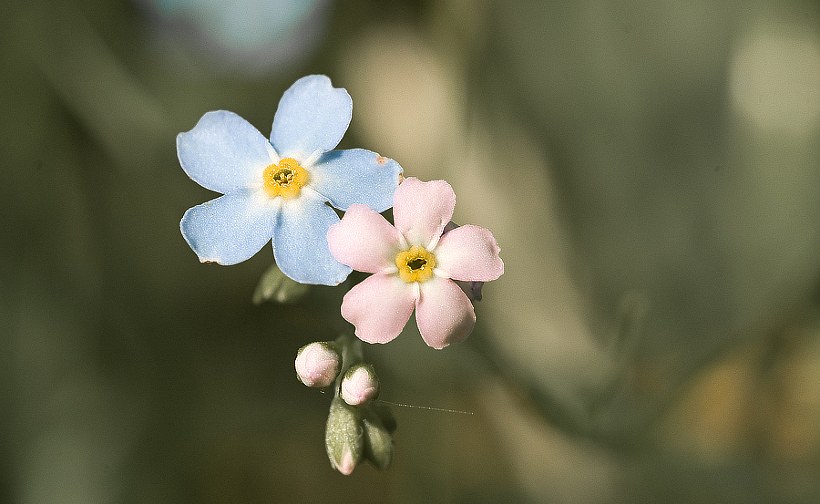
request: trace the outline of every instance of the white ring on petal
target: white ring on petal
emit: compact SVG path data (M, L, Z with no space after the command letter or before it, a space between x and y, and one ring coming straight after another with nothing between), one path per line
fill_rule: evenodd
M434 248L446 225L452 218L455 206L456 198L453 189L446 181L438 180L423 182L415 178L406 178L395 191L393 212L395 226L406 238L411 245L420 245L430 250Z
M273 246L276 263L282 272L297 282L309 284L336 285L344 281L352 270L347 266L340 263L331 255L327 241L327 232L331 225L340 221L334 210L317 197L315 192L307 191L303 189L299 197L292 200L284 200L273 229Z
M180 164L187 175L200 185L210 190L224 194L255 185L257 176L268 165L279 161L277 154L266 138L253 126L243 118L232 112L221 110L205 113L191 131L180 133L177 137L177 151Z

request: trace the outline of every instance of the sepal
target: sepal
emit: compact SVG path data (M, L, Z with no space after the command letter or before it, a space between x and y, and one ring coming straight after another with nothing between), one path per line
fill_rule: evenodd
M326 450L332 467L344 475L350 475L363 458L365 445L364 434L359 409L350 406L338 397L334 397L331 404L326 427L325 440Z
M280 304L289 304L298 302L310 291L310 285L298 283L285 275L276 264L274 264L263 273L253 294L253 304L259 305L267 301L274 302Z

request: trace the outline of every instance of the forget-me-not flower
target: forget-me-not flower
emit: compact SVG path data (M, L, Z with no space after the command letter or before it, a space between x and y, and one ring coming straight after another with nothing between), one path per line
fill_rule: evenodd
M352 118L352 100L344 88L333 88L329 78L321 74L300 78L284 93L275 115L269 142L253 125L230 111L207 112L192 130L178 135L177 148L181 166L188 176L203 187L224 195L187 210L179 224L182 234L201 261L230 265L247 260L272 239L275 262L284 274L301 283L335 285L347 278L351 268L336 261L328 249L327 230L340 219L331 206L344 211L352 204L364 204L378 213L391 207L394 192L400 181L402 169L397 162L365 149L335 150Z
M341 309L342 316L355 326L355 336L368 343L387 343L399 335L415 309L418 328L427 346L440 349L465 339L473 329L476 319L472 302L455 282L485 282L497 279L503 274L504 265L499 255L500 249L491 231L478 226L466 225L444 232L453 215L456 198L451 186L443 180L424 182L409 177L395 190L393 214L395 226L391 225L384 217L363 205L352 205L339 223L330 228L328 239L331 251L336 258L356 270L374 274L352 288L344 297Z

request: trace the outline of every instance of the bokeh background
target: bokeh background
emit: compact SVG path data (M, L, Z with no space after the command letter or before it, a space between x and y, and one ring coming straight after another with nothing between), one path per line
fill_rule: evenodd
M579 0L571 3L534 0L122 0L2 1L0 21L0 225L0 503L511 502L806 502L820 502L820 7L809 0ZM399 161L409 176L450 181L459 197L455 221L491 227L501 245L507 274L484 288L477 330L468 342L439 352L426 348L411 326L395 343L365 349L381 375L383 400L473 412L466 414L393 407L398 423L394 466L382 473L365 464L348 478L333 472L324 453L323 431L330 397L298 384L291 365L297 349L310 341L332 339L349 327L338 316L341 289L314 288L297 304L251 303L255 284L273 260L267 247L248 262L232 267L200 264L178 233L178 220L187 208L214 196L186 178L175 157L175 134L190 129L206 110L232 109L267 134L280 96L295 79L309 73L325 73L354 97L354 118L341 147L367 147Z

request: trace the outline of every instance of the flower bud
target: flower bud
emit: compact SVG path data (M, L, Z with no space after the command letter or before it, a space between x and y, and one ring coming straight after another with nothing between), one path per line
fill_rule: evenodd
M341 357L334 344L330 342L314 342L300 348L295 361L295 367L298 379L308 387L327 387L335 381L340 371L341 363Z
M364 455L369 460L378 468L383 470L388 468L392 460L394 449L392 436L388 430L375 413L373 413L364 417L362 421L364 435L365 447Z
M364 451L364 442L362 425L358 410L346 404L336 396L331 403L326 429L325 441L327 453L332 467L344 475L350 475L357 465L362 459Z
M349 368L345 373L341 383L340 397L348 404L352 406L359 406L364 404L378 396L379 390L379 381L372 366L368 364L357 364Z
M270 301L281 304L287 304L294 303L300 300L311 290L309 285L299 283L289 278L274 264L267 270L262 275L253 294L253 304L259 305L267 301Z

